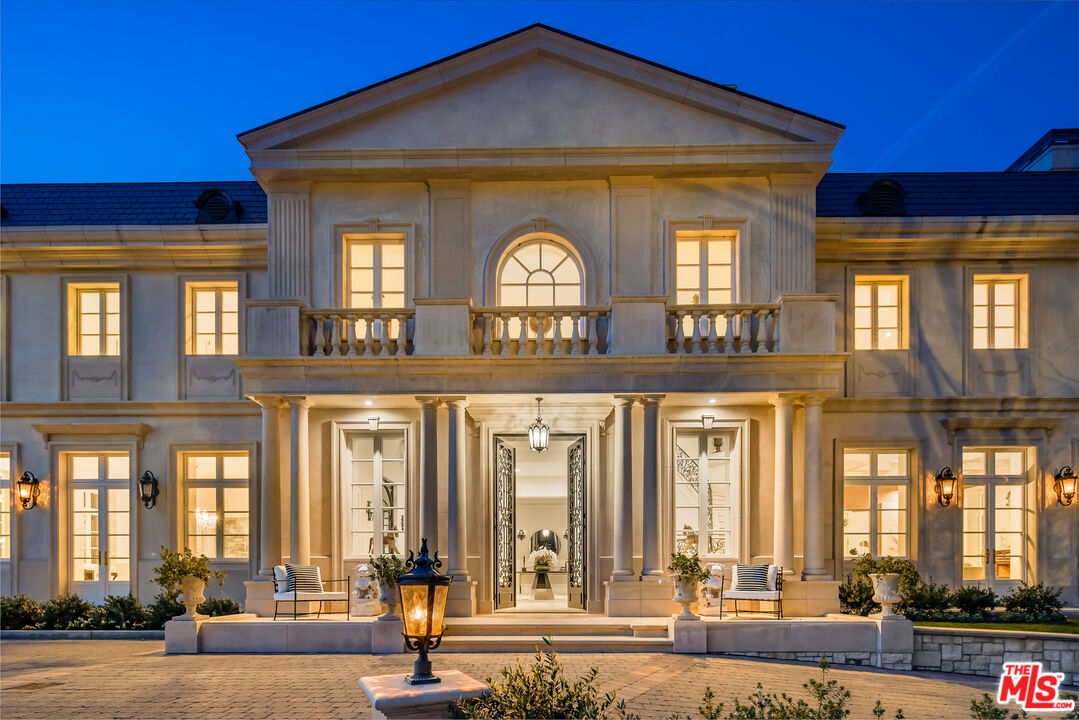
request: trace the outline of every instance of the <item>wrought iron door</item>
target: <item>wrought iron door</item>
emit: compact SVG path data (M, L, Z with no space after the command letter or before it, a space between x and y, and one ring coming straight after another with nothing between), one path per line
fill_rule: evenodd
M496 439L495 463L495 506L494 510L495 524L495 609L514 607L516 603L515 531L515 449Z
M568 507L568 565L568 604L570 608L586 609L586 559L587 555L586 534L586 471L584 447L585 439L581 437L569 447L567 455Z

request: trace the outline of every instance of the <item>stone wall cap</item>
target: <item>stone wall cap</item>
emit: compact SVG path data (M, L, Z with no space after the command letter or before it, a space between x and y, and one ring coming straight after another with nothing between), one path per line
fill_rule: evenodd
M412 707L446 703L458 700L477 697L489 691L489 686L457 670L449 670L438 672L441 682L423 685L411 685L407 683L405 674L396 674L360 677L358 683L370 699L374 709L383 712L398 710Z
M967 635L983 638L1014 638L1050 640L1075 643L1079 644L1079 635L1063 633L1043 632L1020 630L1007 630L976 628L958 628L915 625L914 630L915 634L932 634L958 636Z

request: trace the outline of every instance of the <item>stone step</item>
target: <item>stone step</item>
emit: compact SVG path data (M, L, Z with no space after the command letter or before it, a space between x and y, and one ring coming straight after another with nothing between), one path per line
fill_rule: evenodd
M550 646L546 645L539 636L530 637L519 635L447 635L443 637L439 652L499 652L532 653L538 650L552 650L562 653L603 652L673 652L673 643L669 638L602 635L563 635L552 637Z
M578 623L528 621L517 623L509 623L505 621L478 621L474 620L466 622L446 620L447 636L524 636L539 638L545 635L560 636L577 636L586 635L635 637L635 627L629 623L598 623L589 625ZM662 630L666 636L666 626Z
M654 637L669 638L669 633L667 625L643 624L635 624L630 626L635 637Z

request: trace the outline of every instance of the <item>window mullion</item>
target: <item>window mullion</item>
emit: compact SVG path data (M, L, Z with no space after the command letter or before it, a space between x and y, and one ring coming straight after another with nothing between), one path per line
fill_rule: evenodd
M383 510L382 505L382 481L383 473L382 462L383 458L381 436L376 434L373 439L372 478L372 492L374 496L373 506L376 511L372 520L373 539L372 556L382 554L381 549L383 548L382 527Z
M217 288L214 293L215 301L215 354L220 354L223 350L223 289Z
M873 557L879 558L879 533L878 486L873 478L870 483L870 523L869 527L870 535L870 550Z
M989 348L996 349L995 335L996 337L995 328L996 324L995 317L995 291L996 283L990 281L987 285L987 344Z
M100 354L103 355L107 354L108 347L107 346L107 293L103 291L97 291L99 299L99 332Z
M698 556L708 555L708 537L706 499L707 477L707 436L703 431L700 435L699 449L698 486L698 525L699 529L698 544Z
M870 301L871 321L871 346L874 350L879 349L879 330L880 326L879 319L879 283L875 282L871 284L871 297Z
M382 309L382 260L381 256L382 244L379 242L374 242L372 256L372 275L373 307Z

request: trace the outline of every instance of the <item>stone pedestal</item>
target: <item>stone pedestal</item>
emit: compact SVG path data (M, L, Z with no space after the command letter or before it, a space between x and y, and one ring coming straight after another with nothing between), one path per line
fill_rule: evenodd
M244 612L264 617L273 617L275 604L273 599L276 583L269 579L261 579L244 581L245 593Z
M445 612L447 617L473 617L476 613L476 584L466 576L454 576L453 582L449 587Z
M785 579L783 585L783 612L785 617L817 617L840 612L838 591L840 582L831 580L817 580L805 581ZM774 603L764 602L760 606L767 611L774 607ZM750 607L740 602L740 606Z
M406 682L404 674L369 676L359 678L359 684L372 703L372 717L376 720L399 718L419 719L452 717L450 708L452 703L461 699L472 699L485 693L490 689L487 685L456 670L439 671L436 667L435 673L441 678L441 682L421 685L411 685Z
M199 654L199 643L198 638L199 626L206 621L196 620L171 620L165 623L165 654Z
M404 625L401 620L379 620L371 622L371 654L388 654L404 652L404 646L403 633Z
M673 649L675 653L691 653L702 654L707 652L707 624L699 618L693 620L671 619L668 623L668 632L673 642Z
M605 582L606 598L606 615L614 617L655 617L671 615L681 608L673 601L674 589L673 583L669 578L652 576L647 581L623 582Z
M531 593L534 600L554 600L554 593L548 572L546 571L537 570L533 581Z

